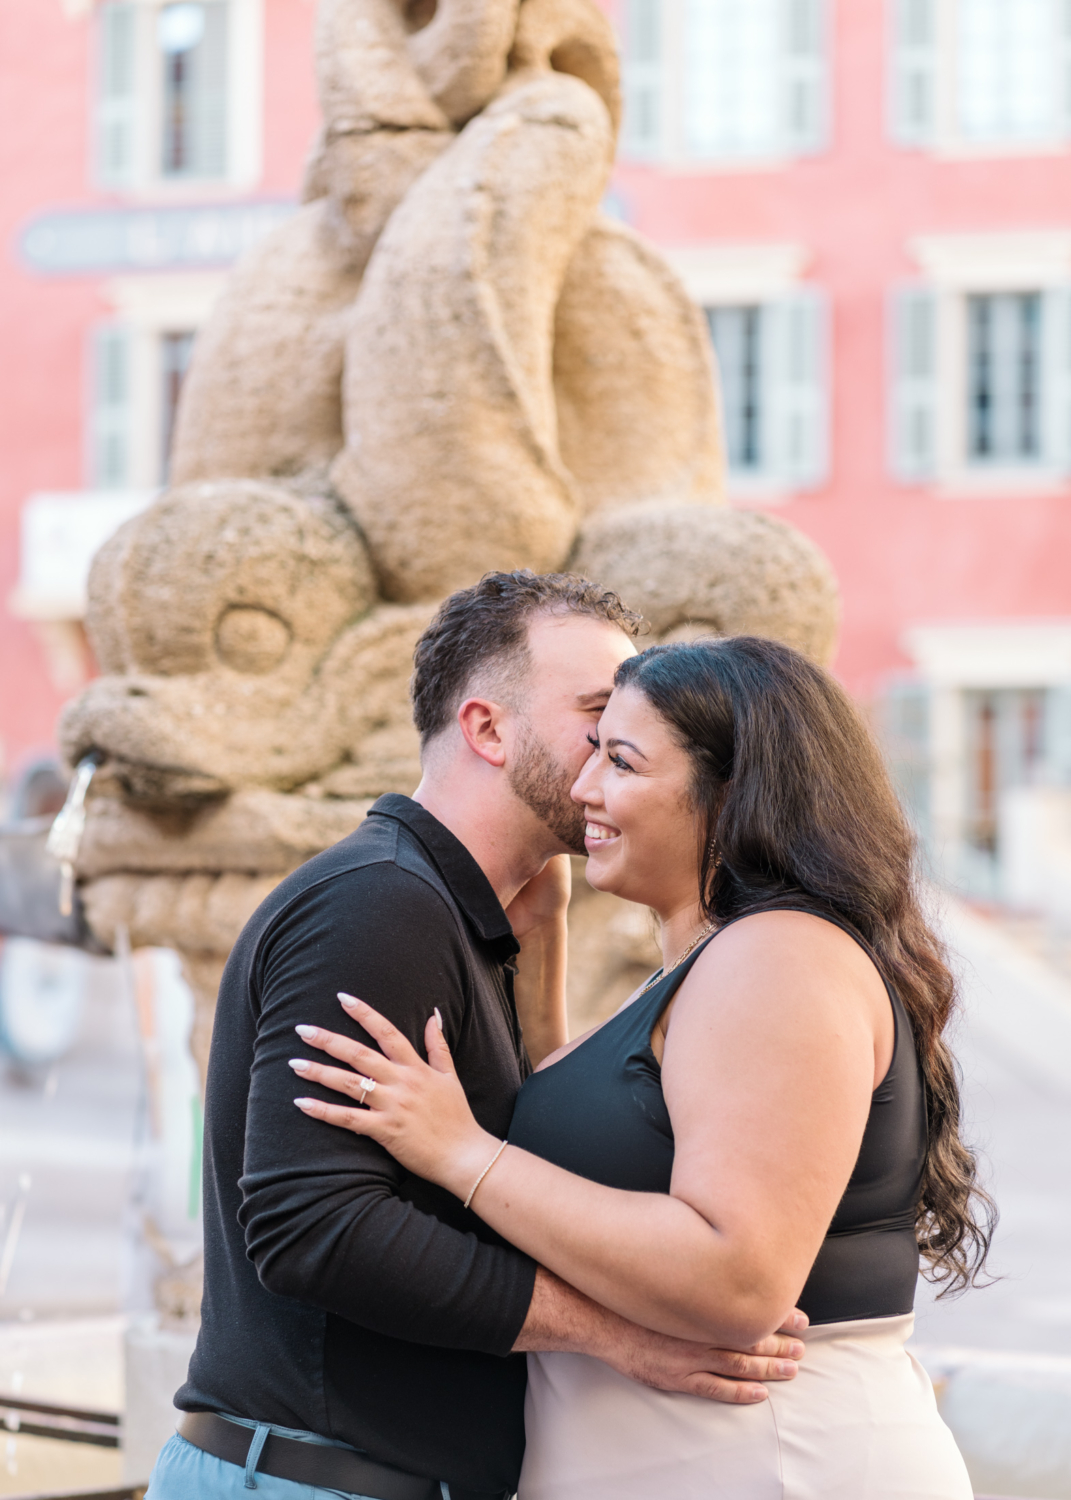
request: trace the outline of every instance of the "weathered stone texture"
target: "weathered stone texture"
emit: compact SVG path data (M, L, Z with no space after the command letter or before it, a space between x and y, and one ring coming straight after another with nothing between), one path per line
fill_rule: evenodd
M583 512L649 500L723 504L724 452L715 393L717 376L705 320L661 257L633 231L599 214L578 246L568 268L555 313L553 376L558 443L562 461L574 480Z
M237 267L197 348L183 394L172 460L174 487L102 549L91 575L89 629L105 675L66 710L62 733L67 757L102 753L78 869L89 922L105 943L125 926L133 942L177 947L198 1001L194 1048L204 1065L221 965L245 919L286 871L349 832L377 794L414 789L420 764L406 696L414 642L443 594L492 568L583 569L646 610L658 637L698 630L771 634L827 660L836 628L836 591L828 565L811 542L769 516L726 510L716 375L706 326L668 266L634 233L600 215L621 110L618 68L608 21L591 0L320 0L316 54L324 127L309 160L302 210ZM655 958L643 916L577 882L571 990L577 1023L586 1024L626 993Z
M387 598L435 599L472 580L476 548L483 567L556 568L569 550L577 518L577 492L558 454L551 368L554 313L568 264L606 187L612 159L612 133L605 107L586 84L550 73L508 90L474 121L411 190L381 237L352 312L343 398L348 445L332 476L369 540ZM383 402L383 388L405 393L405 399Z
M571 564L575 570L602 581L642 611L659 639L683 639L699 634L752 634L780 639L820 662L828 662L835 648L839 592L831 567L819 548L795 529L765 513L693 506L674 507L647 505L598 514L583 527Z

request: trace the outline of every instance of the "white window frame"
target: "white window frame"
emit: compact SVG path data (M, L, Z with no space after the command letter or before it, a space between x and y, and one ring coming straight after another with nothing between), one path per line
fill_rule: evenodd
M1071 148L1071 12L1062 26L1059 21L1064 0L1053 0L1056 25L1053 38L1052 61L1057 102L1052 131L1039 137L974 139L964 134L958 123L958 51L957 0L886 0L886 109L889 137L904 147L925 150L938 157L975 159L1060 154ZM905 39L905 15L917 5L930 11L930 45L908 45ZM929 92L928 119L913 119L905 106L915 84Z
M1066 493L1071 480L1071 232L1053 231L975 235L921 236L908 245L919 272L917 279L891 290L888 326L889 372L888 426L890 469L902 483L927 485L946 498L1016 494ZM1042 456L1007 463L971 460L967 451L968 348L967 298L1003 292L1039 292L1042 298ZM897 310L907 298L921 298L932 308L934 364L927 377L905 381ZM929 460L912 463L904 439L904 424L911 419L913 404L926 411L934 429Z
M126 349L128 398L124 413L109 413L108 422L122 425L126 450L125 472L117 488L142 491L160 486L163 437L163 384L162 335L169 332L198 331L207 321L226 280L225 273L188 273L145 277L117 277L106 285L105 293L112 306L112 317L91 331L94 342L107 335L122 339ZM91 360L88 394L86 471L87 488L101 489L100 477L95 463L99 425L94 364Z
M625 114L621 152L627 160L652 161L673 171L736 171L777 170L797 158L818 154L827 148L831 133L833 81L833 0L815 0L821 43L817 58L804 61L794 60L786 53L781 62L784 86L803 72L810 73L818 102L818 121L811 140L793 142L787 134L779 141L771 141L768 149L700 155L689 151L685 121L687 25L687 0L621 0L620 21L623 32L623 80L625 99ZM659 10L660 56L656 61L634 64L629 57L629 14L635 5L655 5ZM656 92L660 131L657 139L645 142L637 139L632 130L628 100L633 87ZM792 0L780 0L786 7Z
M134 91L125 105L131 146L128 160L122 169L108 171L103 156L102 137L106 116L116 107L103 98L103 12L112 0L105 0L95 8L98 31L93 87L94 127L94 178L101 187L141 200L164 201L234 196L235 191L250 191L258 185L263 175L263 90L264 0L228 0L226 171L218 177L166 176L161 168L162 71L156 37L156 17L166 0L123 0L134 11Z
M812 257L806 247L797 243L722 244L696 245L661 250L699 307L757 306L763 310L765 459L761 469L728 471L727 486L730 497L741 503L776 504L823 487L829 479L831 391L828 310L821 288L803 279ZM792 348L794 319L810 319L815 367L812 380L794 388L791 369L773 370L773 360L786 364ZM801 423L807 434L804 454L790 453L791 433Z

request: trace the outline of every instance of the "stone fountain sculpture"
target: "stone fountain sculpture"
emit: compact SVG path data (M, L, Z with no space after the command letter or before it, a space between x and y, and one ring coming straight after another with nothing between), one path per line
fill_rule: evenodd
M836 588L824 556L794 530L764 515L725 509L716 376L704 322L665 263L637 236L602 213L620 111L617 55L608 22L589 0L320 0L315 48L324 125L308 167L303 207L238 267L198 345L182 396L168 492L104 546L92 568L88 627L104 675L66 709L61 740L72 765L92 752L100 760L75 869L90 930L108 948L124 927L132 943L177 948L198 1003L193 1048L203 1071L220 971L243 922L280 877L355 827L375 795L413 789L420 771L406 694L413 645L442 596L493 568L574 569L599 579L646 612L655 639L695 631L769 634L827 659L836 633ZM581 1019L628 989L651 943L643 920L584 888L576 908L573 1002Z

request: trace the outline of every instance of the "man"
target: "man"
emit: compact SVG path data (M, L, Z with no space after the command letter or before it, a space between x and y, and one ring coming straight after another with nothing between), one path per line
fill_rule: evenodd
M205 1146L205 1294L198 1346L176 1403L187 1415L157 1464L147 1500L232 1495L257 1486L279 1500L327 1492L385 1500L500 1500L513 1492L523 1454L524 1350L573 1350L595 1354L635 1380L724 1400L755 1399L754 1380L788 1376L803 1346L776 1337L747 1358L652 1334L601 1308L503 1242L449 1194L407 1174L374 1143L326 1128L293 1108L295 1026L312 1023L362 1036L336 1001L339 990L355 993L391 1018L419 1048L430 1011L438 1006L459 1074L481 1125L504 1136L520 1082L563 1030L561 976L543 975L519 1018L512 985L518 951L522 976L545 960L547 861L582 846L582 814L568 796L639 620L613 595L575 577L493 574L447 600L418 645L412 694L425 774L414 797L382 796L358 831L281 882L249 922L230 958L221 987L209 1070Z

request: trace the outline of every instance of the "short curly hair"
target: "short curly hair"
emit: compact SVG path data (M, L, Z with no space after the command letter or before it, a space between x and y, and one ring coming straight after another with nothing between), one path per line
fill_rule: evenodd
M573 613L609 622L633 638L643 627L643 616L625 606L616 593L574 574L536 574L528 570L486 573L477 584L448 596L416 644L411 691L414 721L423 747L450 724L477 673L489 669L507 679L520 677L526 664L528 624L534 615Z

